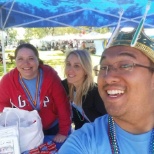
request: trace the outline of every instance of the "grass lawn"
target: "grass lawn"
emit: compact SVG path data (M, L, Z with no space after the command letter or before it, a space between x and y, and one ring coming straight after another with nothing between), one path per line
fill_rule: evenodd
M59 51L39 51L40 60L41 59L42 59L45 65L46 64L47 64L53 67L58 73L62 80L64 78L64 74L63 72L65 55L63 52ZM9 61L7 54L8 56L8 51L6 54L5 52L6 62L6 68L7 72L13 68L15 67L15 64L14 59L12 64L10 60ZM93 63L93 66L97 65L99 63L100 57L101 56L91 55ZM0 78L2 77L4 73L3 69L3 65L4 64L0 63Z

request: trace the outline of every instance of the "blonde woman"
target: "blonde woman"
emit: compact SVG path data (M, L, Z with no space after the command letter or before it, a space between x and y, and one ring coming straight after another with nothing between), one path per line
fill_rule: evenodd
M88 122L92 122L98 117L102 115L106 114L106 111L102 100L99 95L98 91L97 86L93 79L93 70L91 57L88 51L84 50L73 50L75 51L68 52L66 56L65 63L65 71L66 79L62 81L62 83L68 95L72 108L72 119L75 125L75 129L79 129L83 124Z

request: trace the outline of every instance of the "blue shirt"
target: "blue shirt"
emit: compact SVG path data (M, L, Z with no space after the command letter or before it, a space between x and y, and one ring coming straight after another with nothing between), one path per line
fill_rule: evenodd
M36 83L37 77L35 77L35 78L30 80L24 79L23 80L27 87L34 101L35 98L36 88ZM29 101L33 107L35 109L39 110L40 108L40 93L41 89L43 72L42 69L39 69L40 77L39 85L38 89L37 100L36 105L35 107L32 101L31 103L31 100L27 93L25 89L24 89L27 96L29 100ZM23 86L22 83L21 85Z
M65 142L60 149L58 153L59 154L112 154L109 140L108 135L108 116L107 114L103 116L98 118L92 123L90 123L84 124L82 128L74 131ZM116 124L115 126L117 139L120 151L121 154L149 154L149 147L152 130L146 133L138 135L131 134L125 131Z

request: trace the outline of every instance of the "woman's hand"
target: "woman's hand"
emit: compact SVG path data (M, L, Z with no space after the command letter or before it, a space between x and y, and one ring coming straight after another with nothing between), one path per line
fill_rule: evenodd
M68 137L60 134L57 134L53 139L53 141L60 143L64 142L66 139Z

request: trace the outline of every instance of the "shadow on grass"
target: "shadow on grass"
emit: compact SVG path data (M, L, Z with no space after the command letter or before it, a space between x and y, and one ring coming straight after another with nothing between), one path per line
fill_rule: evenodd
M47 56L47 60L42 59L45 65L46 64L47 64L55 69L60 68L57 70L61 72L59 73L62 73L62 70L60 69L64 68L64 64L65 54L59 51L54 51L50 53L49 51L46 55ZM6 71L8 72L14 68L15 66L15 62L14 60L12 64L10 61L7 61L6 66ZM100 57L101 56L91 55L92 57L93 62L95 62L94 65L98 64ZM4 75L4 72L3 65L4 64L0 63L0 77ZM40 52L40 59L42 55L41 54L45 54L45 51L44 53L42 52L44 51Z
M58 55L57 58L54 58L50 60L43 60L44 64L46 64L54 68L56 68L58 66L63 67L64 65L64 59L62 58L58 58ZM13 63L7 62L6 65L6 71L8 72L14 68L15 68L15 63L13 60ZM0 63L0 76L3 76L4 74L4 70L3 65L4 64Z

